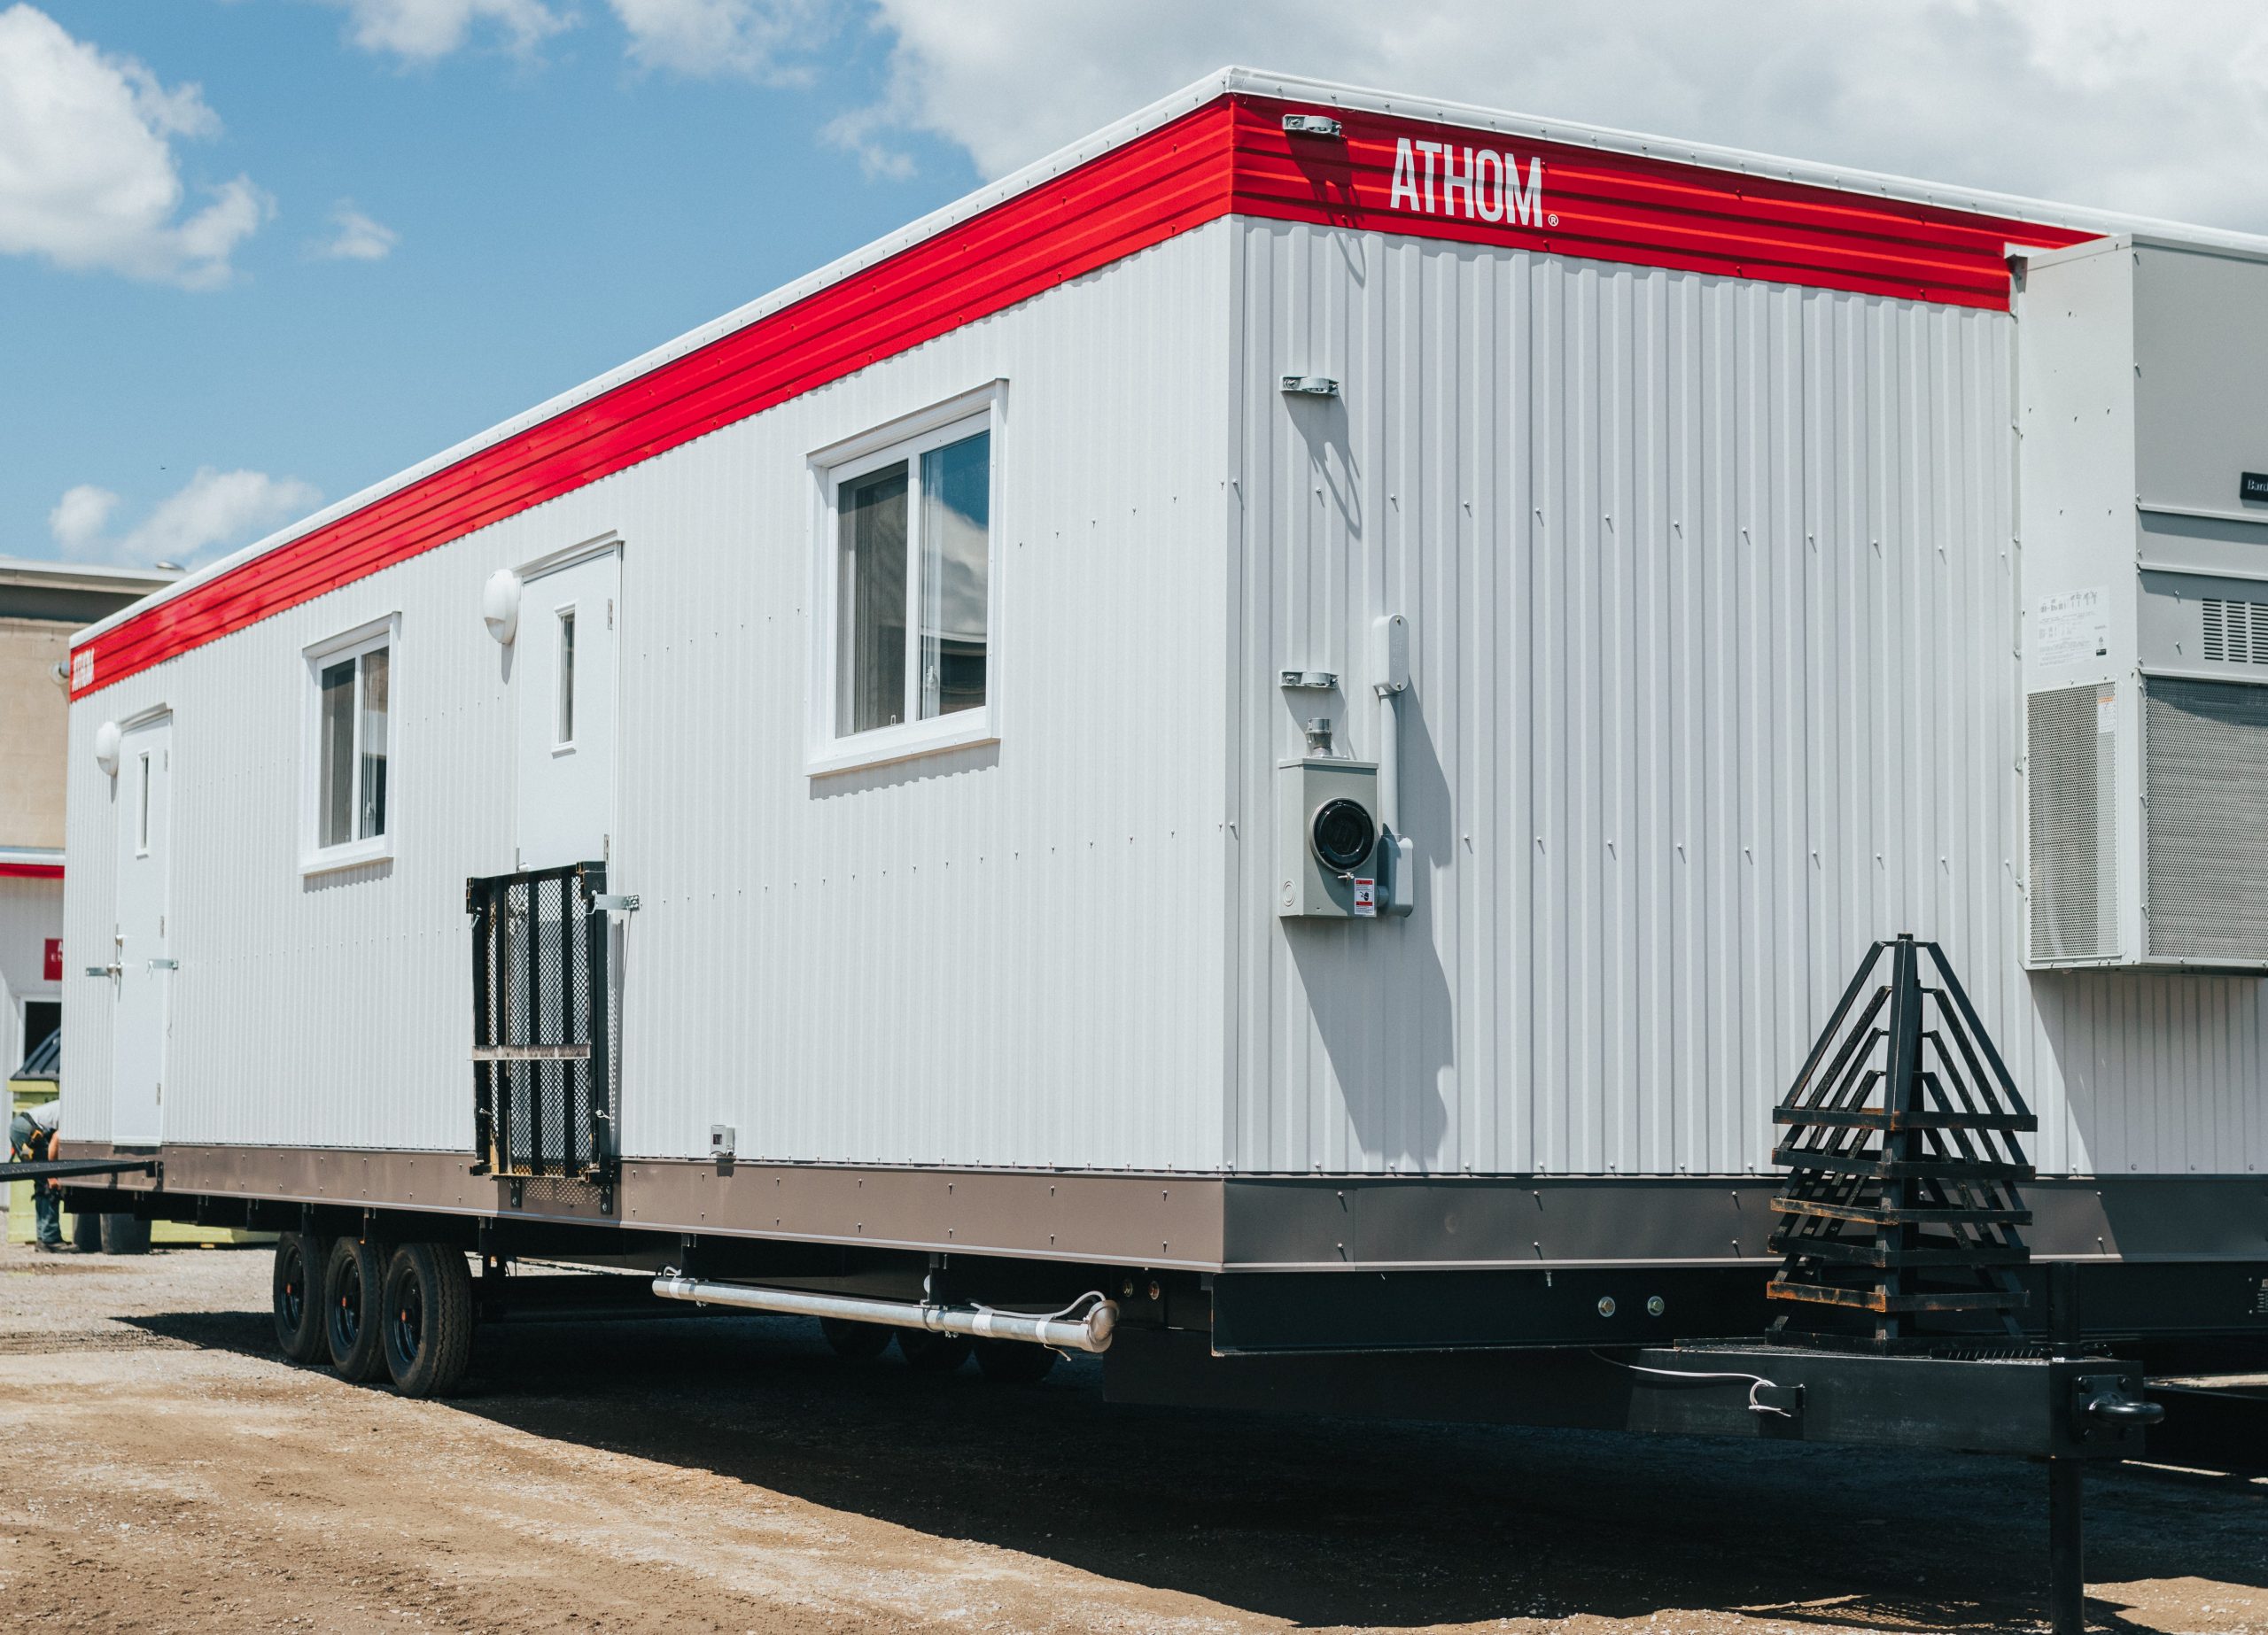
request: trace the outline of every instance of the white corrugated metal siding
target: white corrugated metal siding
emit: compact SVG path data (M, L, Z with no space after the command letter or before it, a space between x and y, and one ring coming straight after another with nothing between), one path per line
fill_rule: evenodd
M1767 1168L1769 1109L1867 941L1907 928L1946 943L2047 1123L2036 1149L2047 1170L2243 1172L2268 1161L2260 983L2240 979L2020 972L2021 836L2008 317L1728 280L1231 220L1216 223L93 694L73 707L67 970L101 962L110 938L110 788L89 753L95 726L164 703L176 720L170 1141L465 1149L471 1135L464 876L510 866L513 748L504 661L477 617L487 574L611 531L624 538L621 803L612 879L644 903L626 928L623 1143L633 1156L702 1156L711 1123L734 1124L744 1158L1184 1169L1733 1174ZM1009 382L995 643L1002 744L830 779L804 775L810 451L998 377ZM1386 608L1410 616L1415 678L1403 714L1403 815L1422 861L1421 910L1408 924L1281 924L1272 912L1274 767L1309 712L1339 717L1357 755L1375 746L1363 632ZM303 881L297 868L304 646L396 612L392 863ZM107 983L69 980L68 1127L97 1139L107 1130ZM1339 670L1342 695L1294 703L1274 682L1285 666ZM1283 373L1333 375L1340 399L1285 404Z
M167 1141L469 1150L471 1135L470 952L462 880L512 866L512 731L503 656L478 618L486 576L610 531L623 536L620 805L611 883L643 900L626 933L622 1139L631 1156L705 1156L711 1122L734 1125L744 1158L1216 1169L1223 1161L1223 921L1224 771L1221 629L1231 223L1193 231L825 388L105 688L73 707L71 958L83 966L108 942L109 786L90 756L96 725L163 702L175 712L174 1005ZM813 780L804 771L812 451L998 378L1008 382L992 651L1000 745ZM304 646L394 612L401 617L393 676L392 863L303 880L297 867ZM107 985L72 986L74 1128L93 1135L107 1108Z
M63 996L62 1116L67 1139L108 1142L112 1129L110 983L84 975L85 967L107 963L114 922L114 859L111 855L113 781L100 771L92 756L93 731L110 712L75 703L70 709L66 779L66 877L63 900L64 971Z
M1769 1112L1869 940L1909 930L1944 943L2044 1120L2035 1155L2048 1171L2242 1172L2268 1161L2259 981L2196 976L2027 976L2019 967L2023 855L2010 389L2014 321L1992 313L1275 223L1246 222L1239 298L1244 338L1239 722L1242 856L1232 1158L1241 1170L1739 1174L1768 1169ZM1376 751L1363 632L1384 610L1410 616L1414 682L1402 715L1402 816L1421 861L1421 907L1407 924L1275 921L1271 765L1298 749L1301 713L1348 717L1348 753ZM1340 671L1343 696L1290 708L1274 672L1287 666ZM1336 402L1282 398L1283 374L1339 378Z

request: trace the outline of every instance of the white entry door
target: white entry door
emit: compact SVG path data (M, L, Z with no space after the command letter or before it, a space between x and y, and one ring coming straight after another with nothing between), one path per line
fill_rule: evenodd
M580 863L610 861L615 800L617 653L621 554L610 550L529 578L523 588L513 671L517 739L517 841L520 869L533 870Z
M114 808L116 845L112 1140L118 1146L157 1146L160 1142L169 1028L169 999L174 971L169 933L170 748L171 718L168 715L128 729L120 744Z

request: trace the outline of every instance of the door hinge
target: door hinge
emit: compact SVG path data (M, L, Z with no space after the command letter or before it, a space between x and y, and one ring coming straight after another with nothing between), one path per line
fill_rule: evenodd
M637 895L612 894L594 894L592 899L593 906L601 911L636 912L641 905L641 899Z
M175 971L179 969L179 962L175 959L168 957L153 957L147 961L148 969L155 970Z

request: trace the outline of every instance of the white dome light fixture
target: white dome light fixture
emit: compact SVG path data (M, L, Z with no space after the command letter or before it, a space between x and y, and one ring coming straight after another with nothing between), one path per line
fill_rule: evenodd
M482 616L491 636L501 645L510 646L516 635L522 585L521 577L508 569L496 570L485 583L481 595Z
M106 776L114 777L118 770L122 737L122 731L115 720L108 720L98 725L94 736L94 755L98 765Z

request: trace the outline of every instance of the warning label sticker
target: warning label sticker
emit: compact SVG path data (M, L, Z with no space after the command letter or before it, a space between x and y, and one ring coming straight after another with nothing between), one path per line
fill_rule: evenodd
M1355 918L1376 918L1378 913L1374 879L1357 877L1352 879L1353 896L1352 911Z
M2108 656L2109 630L2108 597L2101 588L2088 588L2039 596L2035 601L2031 630L2032 660L2046 666L2081 663Z

